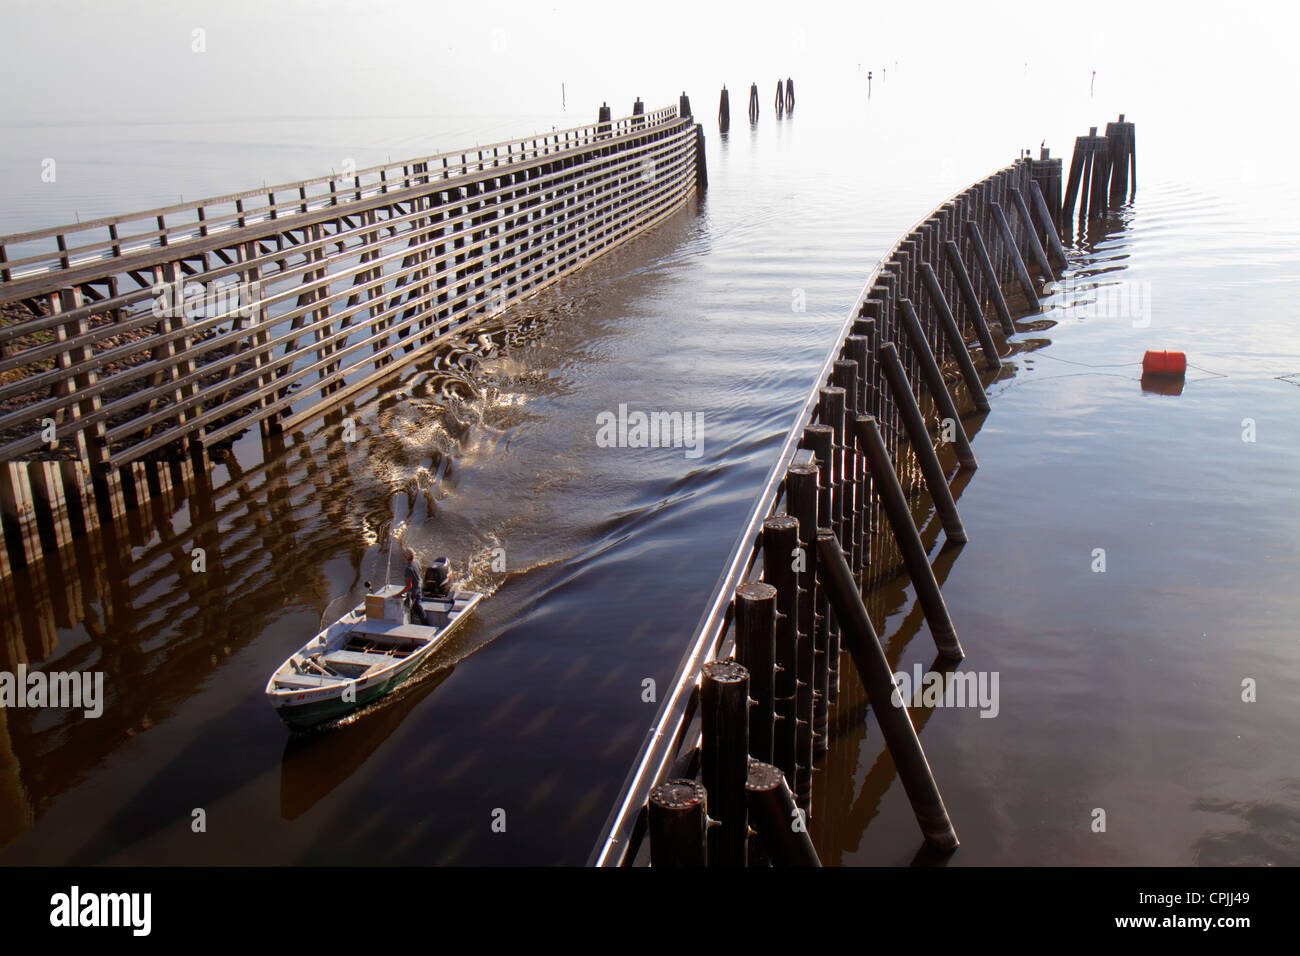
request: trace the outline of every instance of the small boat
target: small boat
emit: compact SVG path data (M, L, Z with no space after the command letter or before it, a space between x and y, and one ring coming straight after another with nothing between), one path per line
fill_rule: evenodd
M390 584L366 595L365 601L323 630L285 661L270 678L264 691L283 720L294 730L303 730L340 717L389 693L408 679L469 616L484 595L476 591L448 589L433 597L429 590L439 591L436 581L428 581L421 601L428 625L412 623L399 586Z

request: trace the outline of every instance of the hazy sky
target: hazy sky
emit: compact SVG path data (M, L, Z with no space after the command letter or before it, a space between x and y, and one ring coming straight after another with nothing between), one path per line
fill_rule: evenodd
M712 105L722 81L737 87L757 78L765 94L778 72L806 79L900 62L912 72L952 83L953 97L971 97L982 73L1027 65L1040 76L1050 72L1085 83L1095 68L1104 87L1148 91L1193 85L1206 117L1260 100L1290 115L1294 92L1295 5L1108 2L1084 4L965 3L665 2L646 4L381 0L0 0L0 116L8 123L104 119L150 121L213 117L460 113L490 115L548 112L558 106L563 82L570 107L584 114L607 98L620 114L638 93L651 107L668 102L683 88ZM195 30L201 30L205 52L194 52Z
M767 111L777 77L795 78L802 133L831 154L844 123L874 121L872 146L919 158L910 168L940 189L963 184L1044 141L1068 161L1074 137L1125 112L1137 125L1143 180L1198 181L1266 209L1291 182L1291 161L1300 139L1295 122L1297 7L1278 4L1151 4L1102 0L1094 4L847 3L675 0L659 3L361 0L0 0L0 233L101 215L321 175L348 159L364 166L592 123L602 100L623 116L639 94L649 109L670 105L686 89L711 141L719 88L730 86L733 116L742 116L749 83L757 80ZM853 163L829 155L822 177L856 176ZM46 156L60 162L57 190L40 178ZM866 70L874 71L875 97L865 97Z

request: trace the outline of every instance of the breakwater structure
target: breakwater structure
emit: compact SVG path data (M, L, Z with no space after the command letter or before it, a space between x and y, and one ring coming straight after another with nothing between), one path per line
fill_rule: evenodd
M934 568L951 561L967 537L955 504L947 470L970 473L978 464L962 420L989 412L984 382L996 377L1017 317L1039 312L1039 292L1068 266L1060 162L1043 149L1037 159L1028 155L955 195L910 229L872 271L793 422L595 846L591 865L818 865L809 825L830 795L818 793L817 766L841 723L873 712L917 820L924 851L943 855L957 849L958 838L906 707L894 705L896 685L865 603L872 588L905 570L936 647L935 671L950 672L966 656ZM1132 125L1113 132L1111 153L1093 141L1077 146L1071 190L1084 178L1098 199L1089 208L1097 216L1130 185L1118 157L1132 160ZM942 529L947 553L932 566L928 553ZM843 656L851 658L853 678L841 680Z
M674 214L707 185L703 135L684 92L676 105L646 113L639 98L630 116L614 120L607 105L591 125L180 205L0 237L0 622L13 662L44 659L58 627L78 623L91 600L113 607L126 599L121 563L136 546L154 569L140 587L156 603L158 579L189 574L190 552L223 521L260 528L295 478L310 476L327 510L329 475L348 480L337 459L352 410L405 375L438 344L502 312ZM232 473L226 487L211 488L211 457L256 427L267 450L256 474ZM302 455L284 454L296 435L324 421L332 424ZM170 515L189 504L190 515L172 531ZM239 515L215 513L225 501L237 502ZM27 585L17 594L13 579L20 568ZM222 564L229 570L243 558L227 553Z

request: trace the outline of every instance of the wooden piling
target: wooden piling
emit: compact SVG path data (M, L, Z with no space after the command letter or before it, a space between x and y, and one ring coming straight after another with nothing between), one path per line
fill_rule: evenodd
M1036 289L1015 243L1014 236L1000 204L994 202L991 207L996 225L1006 247L1012 269L1024 295L1033 311L1039 310L1040 306Z
M1111 161L1107 140L1104 136L1096 136L1094 127L1092 138L1092 156L1093 156L1088 214L1089 219L1098 218L1106 214L1108 207L1109 176Z
M897 689L886 656L863 603L855 588L841 551L832 535L821 532L817 539L823 581L831 594L832 608L840 622L868 698L870 710L874 713L927 845L941 852L951 852L958 847L959 841L904 702L898 701Z
M93 489L88 468L85 462L78 460L60 460L59 465L63 487L63 498L68 510L68 517L73 533L79 535L88 534L98 523L93 495Z
M718 121L720 132L725 133L729 131L729 95L724 83L720 96L718 114Z
M979 339L986 366L995 371L1001 368L1000 358L994 341L983 313L982 307L969 275L962 260L959 248L956 242L949 240L943 244L967 313Z
M809 811L811 805L811 775L814 756L814 711L815 651L814 638L817 598L815 574L818 482L818 470L814 464L791 464L786 473L787 509L797 520L803 570L798 574L799 588L797 607L795 732L796 740L796 773L794 787L799 806Z
M846 475L847 461L845 434L845 420L847 393L844 387L833 385L820 390L818 413L820 423L832 427L830 491L830 525L844 543L848 541L852 526L852 503ZM827 672L826 694L828 702L835 701L838 691L839 640L835 629L832 625L827 628L826 658Z
M984 283L986 291L992 300L1001 325L1006 335L1014 334L1015 328L998 280L997 274L983 241L978 225L972 220L968 220L966 225L968 237L977 262L984 277Z
M1029 249L1029 253L1041 275L1050 282L1056 279L1045 250L1039 239L1038 233L1031 218L1029 210L1020 190L1013 187L1010 191L1011 198L1019 219L1023 226L1026 244ZM1031 180L1031 185L1037 185Z
M750 675L750 694L754 702L749 711L749 753L764 762L772 761L774 726L774 672L776 649L776 589L768 583L750 582L738 586L735 595L735 655L737 660L746 667Z
M1129 192L1128 197L1130 201L1135 197L1137 181L1136 168L1136 156L1135 127L1134 123L1128 123L1126 141L1129 163ZM1123 119L1123 113L1120 118Z
M829 524L843 540L844 502L843 484L844 480L845 415L846 397L845 389L837 386L827 386L820 390L818 408L819 423L830 427L832 431L830 458L831 465L828 481Z
M951 396L948 391L941 372L930 350L910 300L904 299L900 303L904 329L909 338L913 353L917 357L922 380L932 399L941 418L951 422L954 435L953 443L961 466L973 470L979 466L968 439L962 422Z
M1064 224L1069 223L1072 219L1074 208L1086 165L1088 151L1085 146L1085 137L1076 137L1067 183L1065 189L1061 214L1062 225L1060 231L1064 231Z
M708 832L708 863L713 866L744 866L746 862L747 820L744 788L748 756L750 707L749 702L750 673L742 664L734 661L713 661L703 664L701 682L701 747L700 758L701 780L709 798L709 814L717 823Z
M1056 259L1058 267L1063 270L1067 267L1068 261L1055 225L1042 192L1037 182L1030 182L1030 196L1032 209L1037 215L1040 225L1048 239L1048 249L1052 257Z
M648 827L650 838L651 867L699 867L707 865L708 857L706 838L707 816L706 788L692 780L674 779L653 787L648 802Z
M869 546L869 535L866 528L867 503L868 493L865 462L856 451L856 443L845 440L846 460L849 464L849 480L853 492L852 553L852 564L855 574L860 576L866 563ZM846 416L854 417L866 411L866 384L868 373L868 340L862 335L852 334L846 337L844 353L849 367L840 370L840 385L851 384L846 393L851 400L846 410Z
M821 865L815 848L805 825L806 821L799 815L794 796L779 768L757 761L751 761L748 767L746 790L750 820L773 864L778 867L817 867Z
M814 755L819 756L825 752L829 685L829 669L828 652L829 640L826 595L819 587L815 592L813 643L813 729ZM819 473L817 527L831 527L832 503L833 428L828 425L816 424L807 426L804 431L804 447L811 449L814 453ZM809 544L815 545L815 532Z
M896 397L910 443L919 462L926 485L944 528L947 540L963 544L967 538L953 498L921 412L906 381L903 367L893 343L885 343L879 350L881 366L891 390Z
M42 550L36 518L35 507L25 461L0 463L0 511L9 544L10 562L12 566L29 567L36 563Z
M772 762L781 769L792 786L795 780L796 752L797 632L798 576L795 570L799 545L798 520L787 514L768 517L763 524L763 578L776 592L775 674L773 687L775 718Z
M912 518L903 490L891 465L875 419L870 416L859 416L855 422L856 437L867 458L875 484L905 565L924 613L939 655L947 659L961 660L964 654L926 552ZM819 560L823 556L819 538ZM825 577L818 579L825 585Z
M937 315L939 330L947 340L949 350L956 360L976 409L980 411L988 411L990 407L983 386L966 345L964 338L940 287L938 278L929 262L922 262L920 269L922 283L932 306Z
M72 530L64 497L62 480L57 461L35 461L28 463L29 479L35 502L43 513L44 522L38 518L38 523L47 524L52 533L55 550L62 551L72 546Z

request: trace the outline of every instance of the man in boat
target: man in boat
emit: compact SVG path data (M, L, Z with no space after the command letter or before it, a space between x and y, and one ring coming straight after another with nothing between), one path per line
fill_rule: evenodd
M406 562L405 571L405 585L400 594L406 598L410 611L411 622L424 626L429 626L420 600L422 589L421 577L414 550L408 547L403 550Z

